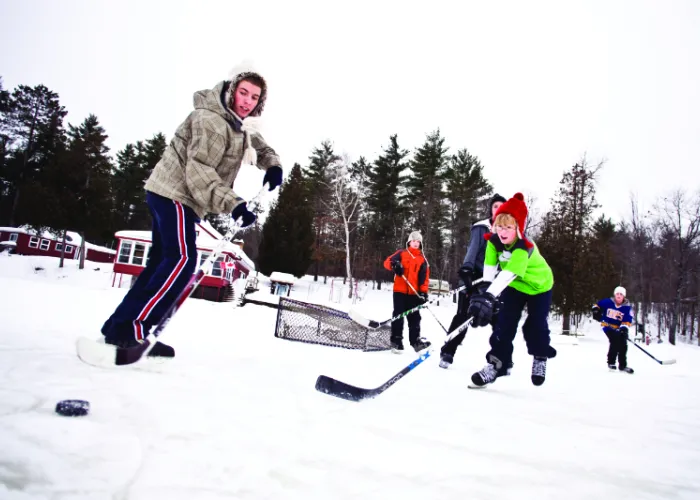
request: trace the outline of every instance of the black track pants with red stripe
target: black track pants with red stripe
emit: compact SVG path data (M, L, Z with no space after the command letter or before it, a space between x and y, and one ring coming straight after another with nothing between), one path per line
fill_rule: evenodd
M148 261L146 266L114 312L102 327L103 335L114 342L130 344L147 336L151 327L156 325L187 284L197 266L197 257L195 224L199 219L192 209L180 203L147 191L146 200L153 219L152 242L148 255ZM118 255L125 254L132 250L124 248L124 239Z

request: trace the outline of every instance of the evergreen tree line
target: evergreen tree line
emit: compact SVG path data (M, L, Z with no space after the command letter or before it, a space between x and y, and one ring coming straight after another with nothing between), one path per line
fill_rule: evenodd
M116 161L111 158L106 142L108 136L95 115L91 114L79 125L65 124L66 109L60 104L59 95L42 85L33 86L19 85L11 92L4 89L0 78L0 224L10 226L29 226L37 229L74 230L92 242L107 246L113 245L115 231L122 229L150 229L151 221L145 201L144 181L160 158L166 146L165 136L159 132L149 139L130 144L116 154Z
M371 160L361 157L355 161L337 153L329 140L312 149L307 165L294 165L262 229L258 226L245 233L246 251L264 274L277 271L326 277L335 276L372 281L379 288L393 276L382 268L382 261L396 249L404 248L410 230L421 230L424 240L424 251L431 266L431 278L455 284L472 223L484 217L493 188L478 157L465 148L451 152L439 130L427 134L424 143L411 152L400 145L397 135L391 136L379 156ZM689 338L697 335L696 302L699 284L700 198L680 190L666 195L649 211L642 214L635 200L631 199L630 216L617 225L604 215L592 218L598 206L595 196L596 176L603 164L591 166L584 159L563 173L559 191L552 197L550 209L539 217L534 199L527 200L531 212L527 230L555 271L554 309L562 318L562 329L573 330L594 300L609 295L617 284L625 285L640 322L658 324L675 341L676 332ZM115 230L151 228L143 184L167 146L162 133L126 146L112 158L106 143L107 133L93 114L77 125L63 123L67 113L57 94L41 84L34 87L20 85L11 91L5 89L0 78L0 225L74 230L96 243L112 247ZM221 222L215 217L210 220L216 227Z
M465 148L451 155L439 130L427 135L424 143L412 153L400 146L396 135L391 136L381 154L372 162L361 156L355 163L336 153L330 140L313 149L306 166L294 165L262 229L258 268L267 275L274 271L289 272L299 277L311 273L315 278L332 276L350 279L350 293L353 279L370 280L377 289L394 277L382 267L383 260L398 248L404 248L409 233L417 228L424 236L424 251L431 266L431 277L455 284L473 223L487 216L487 205L494 186L486 177L480 159ZM653 323L675 343L677 332L689 340L697 336L698 324L695 305L700 291L700 197L679 190L661 198L646 214L640 214L636 199L630 198L630 216L617 224L603 214L593 218L597 209L596 178L604 164L589 165L585 157L563 173L558 191L552 197L549 210L540 216L534 199L527 200L530 211L526 232L535 241L554 271L553 311L561 317L561 327L553 323L553 330L573 331L595 301L611 295L615 286L625 285L640 324ZM337 200L340 178L348 199L360 200L349 221L343 215L351 205ZM499 193L509 198L514 193Z

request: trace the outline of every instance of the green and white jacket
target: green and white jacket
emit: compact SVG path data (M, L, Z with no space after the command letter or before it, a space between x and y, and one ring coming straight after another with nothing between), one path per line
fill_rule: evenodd
M547 292L552 289L554 282L552 270L533 242L532 248L527 248L523 240L519 239L507 246L503 244L497 234L492 234L487 243L484 265L484 280L493 282L486 291L497 297L508 286L528 295L535 295Z

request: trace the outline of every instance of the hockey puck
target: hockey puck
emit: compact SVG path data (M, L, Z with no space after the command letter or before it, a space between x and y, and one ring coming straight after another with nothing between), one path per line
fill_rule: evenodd
M88 414L90 405L88 401L80 400L64 400L58 402L55 409L56 413L65 416L83 416Z

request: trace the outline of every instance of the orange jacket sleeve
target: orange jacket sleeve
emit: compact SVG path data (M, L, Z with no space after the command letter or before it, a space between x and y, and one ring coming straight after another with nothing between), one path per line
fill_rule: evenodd
M390 271L392 270L391 263L391 259L402 252L402 250L398 250L398 251L394 253L385 259L384 263L384 267L385 269Z
M425 278L422 283L419 284L419 291L424 293L428 293L429 286L430 272L430 268L427 264L427 262L422 263L426 268L425 274Z

